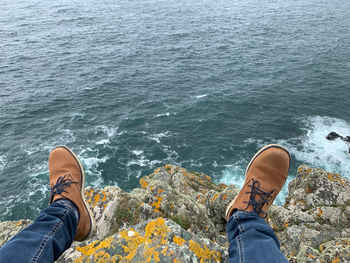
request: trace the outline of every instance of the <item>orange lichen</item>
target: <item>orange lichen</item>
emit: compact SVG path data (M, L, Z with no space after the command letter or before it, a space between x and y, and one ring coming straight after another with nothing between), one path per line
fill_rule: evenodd
M157 201L152 203L151 206L159 210L161 205L161 202L163 198L164 197L158 196L156 198Z
M23 221L20 221L14 224L18 227L22 225L23 225Z
M322 252L324 249L324 245L322 244L320 244L319 247L320 252Z
M102 193L102 202L105 202L107 200L108 194L104 191L100 192Z
M311 254L307 254L305 255L309 258L315 259L315 256Z
M89 262L93 259L93 262L130 262L135 261L135 256L142 257L137 259L143 262L160 262L160 254L168 257L172 257L175 263L182 262L177 258L173 258L175 254L173 250L170 249L168 242L169 227L165 223L165 218L157 218L146 225L143 235L131 228L119 232L118 239L114 240L113 236L106 239L100 242L96 241L84 247L77 247L77 251L81 252L83 255L75 260L76 263ZM189 244L190 250L197 256L199 262L221 262L221 255L219 251L209 249L206 244L202 245L190 239ZM183 246L187 241L182 238L175 235L173 238L173 242L179 246ZM116 248L117 246L122 248L122 255L116 254L111 256L107 251L111 248Z
M186 241L187 240L185 240L182 238L175 235L174 234L173 242L179 246L183 246Z
M332 263L339 263L340 261L340 259L338 255L336 258L332 259Z
M94 202L95 204L99 202L100 198L100 196L101 195L98 194L94 195Z
M286 228L290 225L286 222L283 223L285 228Z
M90 197L92 193L92 190L88 191L85 191L85 195L88 197Z
M205 175L205 178L209 181L211 181L211 177L207 175Z
M95 206L103 207L103 210L105 210L106 206L107 206L110 199L109 197L112 196L111 194L105 191L96 191L96 192L92 189L89 191L85 192L87 203L93 208L97 207Z
M113 241L113 237L110 237L100 242L96 241L86 246L82 247L78 247L75 249L83 254L83 255L75 260L74 262L77 263L84 262L84 258L85 259L93 254L95 259L103 258L107 258L110 259L111 257L108 253L103 250L96 252L101 249L108 249L110 248ZM95 261L98 262L100 261Z
M215 194L211 200L211 202L214 202L219 196L219 194Z
M314 169L310 168L305 172L307 173L309 173Z
M170 208L172 210L174 210L174 203L171 203Z
M158 193L159 195L164 192L164 190L159 188L158 191Z
M164 167L167 169L172 169L172 165L168 164L167 163Z
M227 196L225 193L222 197L223 200L226 200Z
M159 252L155 251L162 245L167 245L167 235L169 230L165 223L164 218L159 218L147 224L145 228L145 235L143 236L134 230L132 229L121 231L120 233L122 240L118 242L122 247L127 254L128 255L123 258L122 262L130 262L134 257L140 245L143 245L143 252L144 262L151 262L149 261L159 262ZM167 253L164 248L161 253ZM153 239L158 244L154 245ZM153 246L149 246L150 243Z
M317 216L319 216L320 217L323 213L324 212L320 209L322 208L318 208L318 210L319 212Z
M148 177L142 177L139 181L141 188L146 189L148 187L149 183L147 181L146 183L146 178Z
M339 174L332 173L328 173L328 174L327 178L331 181L336 181L340 182L344 187L345 183L346 182L344 182Z
M197 256L200 261L201 262L210 261L214 261L216 262L221 261L221 253L215 250L210 251L206 245L205 244L202 248L201 245L196 242L192 240L190 240L189 243L189 247L192 252Z

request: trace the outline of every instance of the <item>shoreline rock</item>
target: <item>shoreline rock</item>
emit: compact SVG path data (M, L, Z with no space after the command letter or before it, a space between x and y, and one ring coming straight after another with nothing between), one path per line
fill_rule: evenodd
M228 244L225 232L224 214L226 207L239 191L235 185L214 184L209 176L202 173L190 172L184 168L172 165L157 168L151 175L140 178L140 187L129 193L118 188L109 186L103 189L89 187L85 188L85 195L97 221L97 226L92 240L81 242L74 242L71 248L67 250L57 262L228 262ZM291 262L350 262L350 182L339 175L305 165L301 165L295 178L289 183L289 194L283 207L274 205L270 209L266 221L273 228L281 243L281 249ZM10 237L28 225L30 220L0 222L0 246L4 244Z

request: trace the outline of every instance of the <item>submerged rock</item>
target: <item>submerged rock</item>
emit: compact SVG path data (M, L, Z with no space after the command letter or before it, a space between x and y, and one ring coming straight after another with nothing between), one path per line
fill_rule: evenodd
M151 175L140 178L140 186L128 194L117 187L108 187L104 189L86 188L85 195L97 221L97 225L92 241L74 242L71 248L64 253L57 262L228 262L228 246L225 230L224 213L227 205L238 193L239 189L233 185L214 184L209 176L202 173L190 172L178 166L168 165L157 169ZM274 230L280 240L282 252L293 262L350 262L350 184L348 180L336 174L303 165L299 167L297 176L289 185L289 194L284 207L272 205L266 220ZM0 233L7 233L6 240L0 235L4 243L15 233L23 228L16 228L17 222L2 222L0 226Z

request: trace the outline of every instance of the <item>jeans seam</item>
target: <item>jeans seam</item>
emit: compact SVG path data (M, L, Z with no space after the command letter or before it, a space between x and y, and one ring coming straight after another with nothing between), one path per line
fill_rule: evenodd
M244 263L244 246L242 237L240 235L245 232L245 229L238 216L238 213L234 213L233 216L235 220L237 223L238 228L240 233L237 237L238 250L239 258L240 263Z
M38 248L36 253L33 257L31 261L31 263L39 262L38 261L38 260L42 253L50 237L54 235L57 231L63 224L63 220L65 216L69 213L69 210L67 208L60 219L60 221L55 224L53 228L50 232L43 240L40 244L39 248Z
M237 236L238 251L239 257L239 261L240 263L244 263L244 247L243 240L241 236Z
M245 232L245 229L238 216L237 217L237 213L235 213L234 215L233 213L234 218L237 223L239 230L241 234Z

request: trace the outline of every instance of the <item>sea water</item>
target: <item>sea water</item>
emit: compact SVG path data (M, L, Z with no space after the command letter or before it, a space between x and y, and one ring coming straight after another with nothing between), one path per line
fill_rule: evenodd
M72 148L82 161L87 174L87 184L99 187L115 184L128 192L138 186L138 178L151 173L153 169L169 163L183 166L189 170L207 173L216 182L233 183L242 187L246 165L257 150L265 144L279 143L289 148L293 158L288 181L295 176L298 165L304 163L338 173L350 179L350 157L346 144L340 140L328 141L324 138L331 130L345 136L350 134L349 100L350 84L350 2L346 0L283 0L261 1L157 0L45 1L3 0L0 12L0 220L33 219L48 202L49 194L47 161L50 150L57 145L66 145ZM276 201L281 205L288 193L286 186Z

